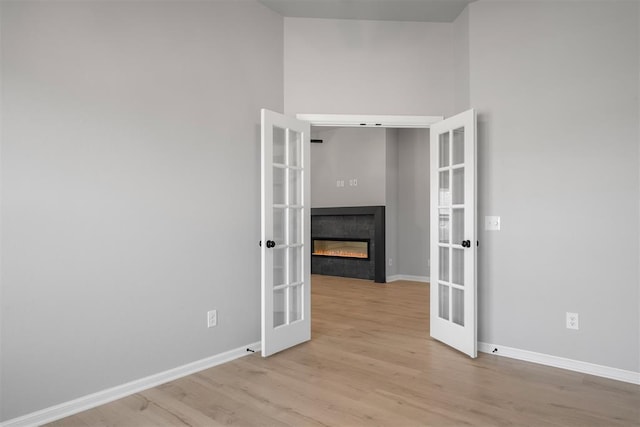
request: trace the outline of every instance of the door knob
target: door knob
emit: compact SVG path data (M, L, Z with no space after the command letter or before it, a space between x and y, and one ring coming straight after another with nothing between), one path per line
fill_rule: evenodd
M471 245L470 240L464 240L464 242L463 240L461 244L462 246L463 247L467 247L468 249Z
M267 240L266 245L267 248L272 248L276 246L276 243L275 242L271 240Z

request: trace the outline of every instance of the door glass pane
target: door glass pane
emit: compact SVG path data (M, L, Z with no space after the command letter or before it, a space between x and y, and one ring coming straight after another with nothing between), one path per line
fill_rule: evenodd
M273 203L282 205L286 203L285 173L285 169L277 167L273 167Z
M449 286L444 285L439 283L439 317L449 321Z
M298 167L302 166L301 161L301 135L297 132L289 129L289 149L288 164L289 166Z
M278 244L286 244L285 235L285 222L285 209L276 207L273 210L273 240Z
M444 243L449 243L450 229L450 209L439 209L439 242Z
M452 148L453 154L453 158L452 165L464 163L464 127L453 130L453 144Z
M464 291L456 288L452 288L452 321L460 326L464 326Z
M289 284L298 282L302 282L302 248L298 247L296 248L289 248L289 253L290 257L289 262Z
M464 223L464 208L458 209L453 209L452 227L452 244L461 244L464 239L465 234Z
M302 285L301 285L291 287L289 292L290 298L290 322L293 322L302 318Z
M453 204L464 204L464 168L460 168L456 169L453 169L452 173L453 175L452 181Z
M439 167L444 167L449 166L450 162L449 161L449 133L447 132L439 135Z
M302 231L302 208L297 209L289 208L289 244L303 244Z
M298 170L289 169L289 205L302 205L302 171Z
M439 173L439 206L449 206L451 203L451 197L449 177L449 171L444 171Z
M285 129L277 127L273 127L273 163L284 164L285 162Z
M440 247L439 250L439 277L438 275L440 281L449 282L449 247Z
M281 289L273 290L273 321L274 327L280 326L286 323L286 319L285 315L286 311L286 288Z
M285 254L286 248L275 248L271 249L267 249L273 253L273 285L276 286L282 285L286 283L286 279L285 275L286 273L285 266L286 268Z
M459 285L464 285L464 249L452 248L452 282Z

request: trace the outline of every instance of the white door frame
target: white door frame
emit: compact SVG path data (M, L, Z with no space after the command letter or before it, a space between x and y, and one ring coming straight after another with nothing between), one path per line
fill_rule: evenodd
M296 119L307 121L313 126L350 127L367 127L390 128L428 128L433 124L443 120L444 116L417 116L395 115L359 115L337 114L296 114Z

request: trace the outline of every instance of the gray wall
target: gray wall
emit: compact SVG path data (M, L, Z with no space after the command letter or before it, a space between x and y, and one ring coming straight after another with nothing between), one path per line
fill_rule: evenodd
M312 138L323 139L323 144L311 144L311 201L312 207L329 207L385 205L386 195L385 191L386 183L385 173L386 163L386 135L384 129L368 128L331 128L313 127L312 132ZM337 188L336 180L344 180L344 187ZM349 180L357 178L357 186L350 186Z
M290 113L397 114L440 115L449 115L453 113L454 89L453 60L453 28L451 24L433 23L285 18L285 112Z
M259 107L283 110L283 19L255 2L2 2L1 6L2 100L2 310L2 416L5 420L200 359L259 340L259 170ZM219 326L206 329L206 310L219 310Z
M467 6L452 24L453 28L453 33L452 38L454 86L453 90L454 98L453 102L454 106L454 114L470 109L470 79L469 32L469 9Z
M2 29L3 25L3 21L2 17L3 13L3 9L0 4L0 423L4 418L3 414L4 414L2 402L4 401L3 394L3 383L4 379L3 372L3 359L4 349L2 336L3 326L3 316L2 314L4 305L3 298L4 293L2 283L2 243L1 245L2 221L3 213L1 208L2 204L2 190L3 186L2 167L2 157L3 135L4 133L2 124L3 120L2 106L3 100L3 88L2 79L3 69L2 65L3 61L3 55L1 47L3 42L3 33Z
M479 112L479 222L487 215L502 215L502 232L479 232L479 340L629 370L640 371L638 293L639 226L638 67L638 2L494 2L484 1L472 3L469 10L471 103ZM580 314L580 331L565 329L565 314L568 310Z
M398 218L397 222L398 238L398 245L397 266L399 274L418 276L429 276L430 234L429 196L430 182L429 129L400 129L398 135L398 161L399 165L398 180Z
M385 145L386 157L385 178L386 182L385 187L386 200L385 217L386 224L385 226L386 234L385 238L386 244L386 271L387 277L398 273L397 263L398 251L398 217L399 211L398 188L399 181L398 144L398 129L386 129L385 135L386 137Z

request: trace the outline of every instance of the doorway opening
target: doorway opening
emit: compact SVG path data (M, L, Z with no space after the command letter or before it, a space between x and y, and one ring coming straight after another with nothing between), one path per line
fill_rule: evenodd
M377 169L386 171L381 180L379 174L371 177L372 188L377 191L390 215L385 215L385 221L393 226L386 234L393 234L398 223L398 192L406 186L398 185L399 177L398 131L392 128L429 128L429 154L430 184L416 190L429 194L429 227L424 227L430 235L429 251L435 285L430 287L430 332L431 336L473 357L477 355L476 320L476 246L470 243L475 240L476 221L475 182L476 147L475 143L476 125L475 110L470 110L447 119L423 117L400 117L401 124L394 126L394 116L320 116L316 122L309 115L299 116L307 122L262 109L262 163L261 240L267 243L261 248L262 268L262 353L264 357L311 339L311 233L310 229L312 204L311 197L323 193L311 191L310 141L312 125L384 129L384 137L375 166L360 158L360 163L367 165L361 173ZM345 182L355 191L359 184L370 182L357 176L330 177L331 186L334 180L337 188L345 188ZM341 194L345 201L353 202L356 195L371 196L360 187L361 191ZM397 234L390 239L390 255L397 253ZM325 164L330 173L332 164L343 155L332 155ZM382 265L389 268L395 264L389 256ZM376 151L367 146L357 157Z
M312 255L312 304L321 308L312 310L312 331L323 333L313 323L324 311L321 300L332 294L339 301L343 292L349 293L351 297L367 303L350 308L352 303L346 303L344 315L345 326L357 323L360 315L357 311L369 305L372 310L379 310L387 316L385 322L402 322L395 302L407 290L424 303L422 317L417 317L415 327L429 331L429 251L430 247L429 204L430 183L429 178L429 126L405 128L373 126L337 126L336 119L328 126L311 126L311 174L312 240L315 233L313 211L320 209L353 209L357 206L377 205L384 210L384 251L380 265L383 279L376 283L345 279L341 277L368 278L355 274L350 265L343 265L344 270L339 270L339 263L320 269L315 267L316 258ZM322 233L327 234L327 224L323 224ZM319 286L314 292L314 284Z
M375 253L383 258L376 262L376 269L382 272L375 275L375 282L382 283L404 280L429 282L430 221L429 200L429 128L403 128L311 126L311 139L322 143L310 144L311 182L312 236L361 237L371 237L375 235L372 225L368 231L366 221L359 224L353 216L345 217L340 215L328 217L320 223L315 212L327 210L346 211L374 207L382 210L382 232L384 239L381 246L375 246ZM337 263L321 270L313 257L311 273L374 279L372 270L370 277L360 275L351 276L351 265ZM333 219L339 224L329 224Z

